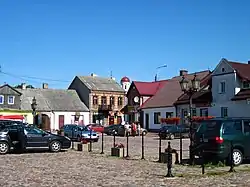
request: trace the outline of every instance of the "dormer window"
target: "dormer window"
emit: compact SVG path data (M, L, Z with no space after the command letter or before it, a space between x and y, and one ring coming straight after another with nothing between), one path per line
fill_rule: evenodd
M250 88L250 83L246 81L244 81L243 84L243 89L247 89Z
M224 72L225 72L225 68L222 68L221 71Z

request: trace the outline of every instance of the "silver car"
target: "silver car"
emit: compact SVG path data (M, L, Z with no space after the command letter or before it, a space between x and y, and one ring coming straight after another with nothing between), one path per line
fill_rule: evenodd
M82 141L80 140L84 139L88 141L91 141L98 142L99 138L99 134L85 126L80 126L73 124L67 124L63 126L64 135L68 137L73 141Z

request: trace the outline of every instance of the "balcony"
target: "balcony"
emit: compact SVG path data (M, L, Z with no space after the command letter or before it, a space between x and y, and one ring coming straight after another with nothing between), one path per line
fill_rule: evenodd
M103 105L99 105L98 108L99 111L112 111L113 109L113 105L109 105L101 104Z

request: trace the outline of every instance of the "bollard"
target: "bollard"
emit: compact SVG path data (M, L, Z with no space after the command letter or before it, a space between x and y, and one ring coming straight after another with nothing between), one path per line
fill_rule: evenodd
M116 142L115 135L115 131L113 131L113 147L115 147Z
M170 140L168 143L167 154L168 152L167 170L168 170L167 173L166 177L174 177L172 173L172 149L170 144Z
M180 130L180 164L182 164L182 146L183 148L182 143L182 132Z
M204 176L205 172L205 161L204 154L204 150L202 148L202 173Z
M72 128L72 134L71 138L72 136L71 140L72 144L72 149L74 149L74 140L73 142L74 136L74 130L76 129Z
M236 172L234 168L234 164L233 153L233 143L231 140L230 145L230 168L229 172Z
M158 162L161 162L161 142L162 144L161 134L159 137L159 151L158 155L159 153L159 158Z
M90 141L89 148L89 152L92 152L92 129L90 129Z
M127 142L127 148L126 146L127 150L126 158L130 157L129 156L129 133L126 134Z
M102 130L102 143L101 148L102 150L100 154L104 154L104 134Z
M144 133L142 131L142 155L141 159L144 160L145 159L144 156Z

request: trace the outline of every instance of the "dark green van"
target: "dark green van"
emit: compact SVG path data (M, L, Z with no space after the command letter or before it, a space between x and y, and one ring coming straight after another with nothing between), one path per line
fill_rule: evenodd
M230 161L231 142L233 146L233 158L235 165L240 165L245 158L250 158L250 118L215 118L210 120L201 122L201 123L195 134L195 141L194 139L195 146L195 150L196 155L200 155L202 149L205 158L210 159L212 158L218 161L223 160Z

